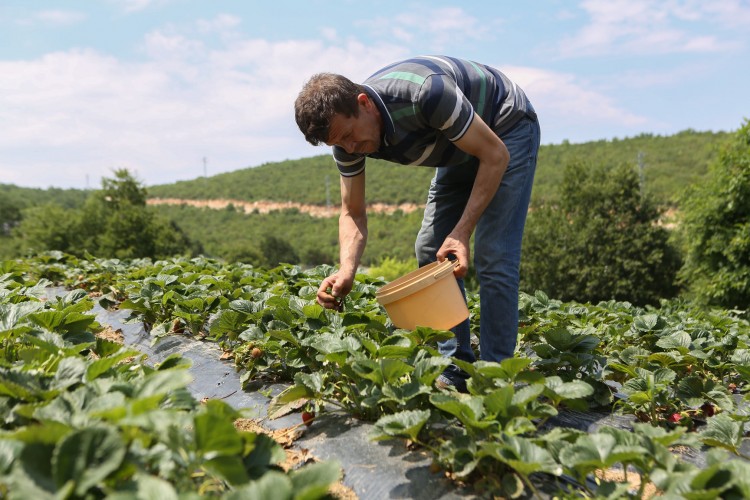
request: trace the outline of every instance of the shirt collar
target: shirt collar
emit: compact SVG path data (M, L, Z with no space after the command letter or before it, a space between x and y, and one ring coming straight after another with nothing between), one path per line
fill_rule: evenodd
M390 145L388 140L393 138L395 131L395 127L391 116L385 104L377 91L367 84L362 84L364 89L376 105L383 119L384 127L383 142L386 146Z

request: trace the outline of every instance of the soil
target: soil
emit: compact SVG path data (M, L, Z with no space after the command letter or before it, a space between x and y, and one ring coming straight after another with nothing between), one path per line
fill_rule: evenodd
M146 203L150 205L186 205L201 208L218 209L225 209L230 205L246 214L251 214L255 213L266 214L273 211L294 210L309 214L314 217L324 218L329 217L337 217L340 212L340 207L336 205L329 206L298 203L296 202L256 201L252 202L228 199L210 199L200 200L173 198L149 198ZM405 213L410 213L424 208L424 206L410 203L395 205L380 203L367 205L370 212L390 215L400 210Z

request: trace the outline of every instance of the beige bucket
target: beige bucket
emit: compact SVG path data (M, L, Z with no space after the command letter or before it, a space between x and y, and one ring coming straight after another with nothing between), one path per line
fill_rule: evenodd
M419 325L441 330L450 329L465 320L470 314L453 273L455 262L446 260L442 262L434 262L409 273L380 288L376 293L377 300L385 309L394 325L399 328L413 330Z

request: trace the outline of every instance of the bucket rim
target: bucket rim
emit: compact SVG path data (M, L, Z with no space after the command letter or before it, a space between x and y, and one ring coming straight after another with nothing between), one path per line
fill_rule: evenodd
M385 285L376 291L376 299L383 305L399 300L404 297L415 293L435 283L453 273L455 262L447 259L441 262L436 261L421 267Z

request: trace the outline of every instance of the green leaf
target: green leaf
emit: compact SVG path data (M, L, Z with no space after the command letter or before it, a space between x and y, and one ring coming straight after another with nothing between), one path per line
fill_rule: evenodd
M394 437L404 437L416 441L419 433L432 414L428 410L407 410L396 413L383 416L375 423L371 437L374 440L382 440Z
M227 417L223 409L216 405L221 402L213 399L194 420L194 429L197 451L209 460L219 456L225 456L239 454L243 449L242 439L232 422L232 419Z
M595 469L607 468L611 465L610 461L610 457L616 444L616 440L614 436L606 434L597 433L592 435L582 436L573 444L561 450L560 455L560 461L568 466L576 469L583 473L587 473Z
M66 357L61 360L51 384L51 388L60 390L64 390L72 386L83 382L85 373L87 369L85 362L80 357Z
M590 352L599 344L600 340L596 336L581 334L574 334L565 328L557 328L544 333L544 337L547 342L560 351L581 352Z
M268 418L273 420L299 408L307 402L310 398L314 397L314 393L309 388L302 384L296 384L284 390L270 401L267 411Z
M302 309L303 314L310 319L322 320L326 320L325 308L316 303L305 305Z
M203 463L203 467L210 472L218 476L233 486L237 486L249 482L249 477L241 457L238 450L234 455L227 455L215 456L207 460Z
M248 317L247 314L230 309L225 309L220 311L218 316L211 324L209 330L210 335L214 337L220 337L225 335L230 336L233 334L237 336L245 330Z
M483 398L479 396L472 396L464 394L444 394L432 394L430 397L430 402L439 409L453 415L468 427L485 428L496 423L492 421L480 421L484 416L484 411Z
M245 466L252 479L259 477L284 460L286 456L284 449L272 438L265 434L249 434L245 434L245 438L251 442L252 446L252 450L244 459Z
M525 405L532 401L536 400L539 395L543 392L545 387L541 384L532 384L526 386L520 387L515 393L512 398L512 404L517 405Z
M134 476L136 487L136 498L140 499L169 500L178 500L179 497L174 487L168 482L158 477L147 474L139 473ZM111 500L117 500L116 493Z
M588 383L578 380L572 380L574 381L564 382L550 386L549 384L544 384L558 396L563 399L575 399L584 398L593 395L594 391L593 387Z
M531 440L520 437L504 435L501 442L484 441L477 453L477 457L491 457L506 464L521 475L526 476L536 472L545 472L555 475L562 475L562 468L547 450L535 444Z
M146 376L134 394L134 398L147 398L151 396L165 394L173 390L186 387L192 380L192 376L186 369L171 369L164 371L156 371Z
M685 354L688 350L692 342L690 335L686 332L682 331L678 331L662 337L655 344L665 350L675 349L680 350Z
M325 497L332 484L339 480L341 468L339 462L329 461L310 464L305 466L300 469L290 472L290 476L294 490L294 500L316 500Z
M706 427L699 435L700 440L705 444L709 446L721 447L737 455L741 446L744 433L742 424L734 420L727 415L723 413L708 419Z
M9 439L2 439L0 442L0 477L9 471L13 463L20 455L24 445L20 441Z
M282 473L274 471L271 471L264 474L258 479L227 493L221 498L224 500L243 500L252 499L275 500L291 500L293 497L293 488L292 483L289 477Z
M302 372L298 372L295 376L295 382L299 384L303 385L309 389L313 394L317 394L323 392L324 388L324 378L321 372L306 373Z
M269 330L268 333L269 336L276 339L285 341L290 343L296 347L300 347L300 342L289 329L283 330Z
M657 314L646 314L635 318L633 322L633 326L637 331L644 332L658 331L662 329L666 326L666 321Z
M91 427L68 434L56 447L52 457L53 475L57 486L61 487L70 480L74 481L76 495L83 496L87 493L89 489L103 482L109 475L118 470L125 456L127 449L123 441L116 430L111 427Z

